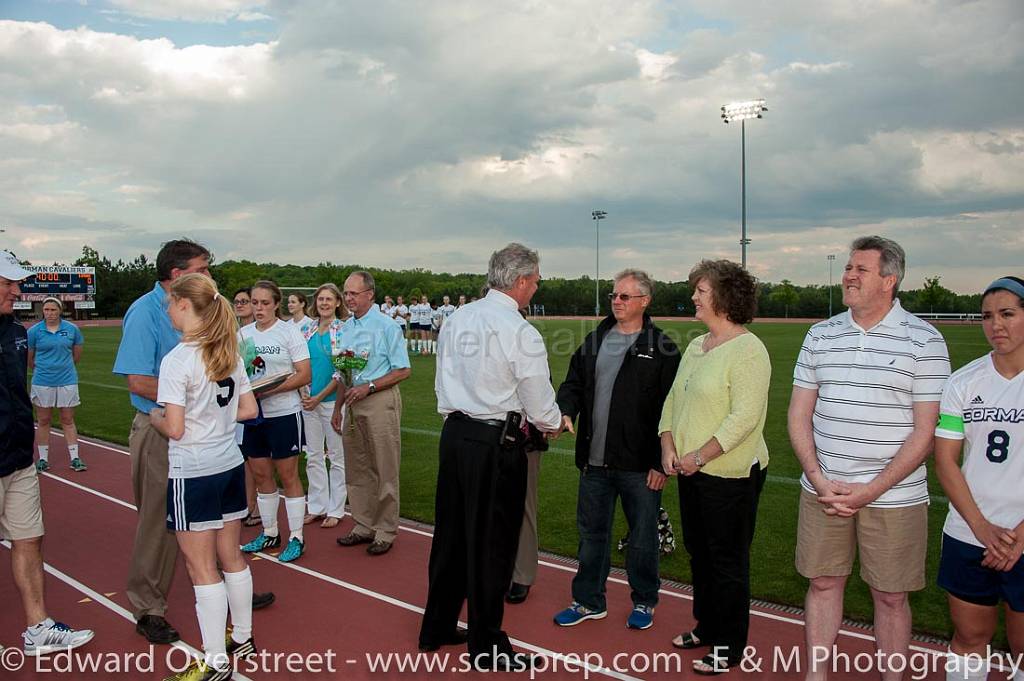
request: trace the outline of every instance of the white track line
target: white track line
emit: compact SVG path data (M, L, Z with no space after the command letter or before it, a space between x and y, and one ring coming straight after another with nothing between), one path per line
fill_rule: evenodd
M805 627L806 623L803 620L771 612L751 609L750 615L765 619ZM134 510L135 506L88 488L47 473L48 476L92 494ZM874 636L859 631L840 629L839 634L851 638L874 642ZM660 589L659 594L683 600L692 600L692 595L664 589ZM912 644L909 649L918 652L930 653L937 656L945 655L945 651ZM568 566L541 560L538 564L561 571L575 573L575 569ZM433 534L424 530L399 524L399 529L410 533L432 538ZM129 453L125 450L79 438L83 442L115 452L128 455ZM621 578L609 576L608 581L618 584L628 586L628 581ZM304 570L309 569L284 563L288 567ZM383 594L378 594L382 600L390 598ZM327 575L321 575L328 580L335 579ZM311 574L322 574L309 570ZM523 648L529 647L524 642Z
M69 586L76 590L135 625L136 621L134 617L129 611L98 592L48 563L43 563L44 570ZM204 652L180 640L171 645L186 651L195 659L201 659ZM252 681L251 679L236 671L232 677L244 681ZM0 544L11 551L11 543L7 540L1 540Z

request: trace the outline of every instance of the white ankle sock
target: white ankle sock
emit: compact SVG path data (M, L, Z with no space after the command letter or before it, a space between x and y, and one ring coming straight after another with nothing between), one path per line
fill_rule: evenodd
M74 459L79 458L79 445L75 444L73 445L68 445L69 458L73 460Z
M236 643L243 643L252 637L252 606L253 584L251 572L247 565L242 571L233 573L224 572L223 574L232 625L232 640Z
M47 461L48 459L48 452L49 448L48 445L38 445L37 447L38 451L38 455L40 460Z
M261 492L257 492L257 503L263 527L263 534L269 537L278 537L277 517L279 505L279 497L277 491L269 494L265 494Z
M194 586L196 601L196 611L202 637L206 664L217 669L223 669L229 664L226 653L224 634L227 622L228 608L228 597L224 582L219 582L215 584Z

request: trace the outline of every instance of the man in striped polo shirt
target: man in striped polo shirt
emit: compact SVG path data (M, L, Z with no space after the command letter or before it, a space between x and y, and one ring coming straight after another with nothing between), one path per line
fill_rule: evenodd
M904 310L895 296L905 271L905 252L896 242L875 235L854 240L842 280L843 301L849 310L810 328L797 359L788 422L791 442L803 469L795 568L811 582L806 598L807 681L824 679L830 664L826 652L832 649L842 620L844 589L858 551L861 576L870 587L874 606L874 630L883 680L899 680L906 665L911 631L911 618L907 593L925 588L928 494L924 461L932 449L939 402L950 368L945 340L934 327Z

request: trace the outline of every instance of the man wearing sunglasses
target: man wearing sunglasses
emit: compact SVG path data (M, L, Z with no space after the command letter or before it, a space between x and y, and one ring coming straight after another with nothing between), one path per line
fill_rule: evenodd
M626 565L634 606L626 625L637 630L651 627L660 584L658 573L659 542L657 525L661 494L666 479L662 472L658 425L663 403L672 385L680 362L679 348L652 321L646 311L651 301L652 281L643 270L626 269L615 276L610 313L573 354L565 381L558 390L557 401L563 415L563 428L570 431L577 417L576 465L581 470L577 509L579 530L578 571L572 582L572 605L553 616L559 626L573 626L589 619L603 619L607 614L604 583L609 571L611 526L616 499L621 496L630 534Z

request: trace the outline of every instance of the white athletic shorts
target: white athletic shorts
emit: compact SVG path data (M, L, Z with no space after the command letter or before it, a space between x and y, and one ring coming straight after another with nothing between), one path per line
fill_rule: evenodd
M45 408L62 408L75 407L80 405L79 389L77 384L61 386L41 386L33 384L31 388L31 401L36 407Z

